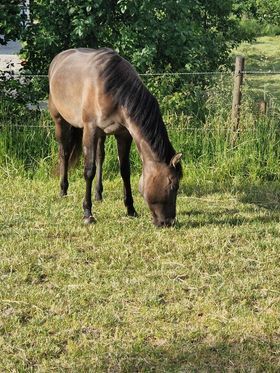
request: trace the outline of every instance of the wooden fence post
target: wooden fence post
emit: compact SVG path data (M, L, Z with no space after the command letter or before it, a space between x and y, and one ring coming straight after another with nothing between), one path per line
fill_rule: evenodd
M235 145L236 140L238 136L239 128L240 117L241 95L242 97L241 90L241 86L243 82L243 74L245 63L245 58L242 56L238 56L237 55L235 64L234 83L233 93L232 108L232 123L233 125L232 144Z
M263 115L267 114L267 101L266 101L263 99L261 99L258 103L259 113Z

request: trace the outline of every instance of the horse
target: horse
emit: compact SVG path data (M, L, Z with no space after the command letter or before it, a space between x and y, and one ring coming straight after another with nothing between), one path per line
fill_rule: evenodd
M87 225L96 221L92 212L92 186L93 180L96 174L95 200L102 200L102 166L105 154L104 149L105 136L112 134L116 137L120 170L124 188L124 203L128 216L137 216L132 196L130 178L130 165L129 156L132 140L135 141L142 163L142 173L139 184L139 190L152 213L153 222L157 227L174 225L176 214L176 199L180 180L182 176L181 153L176 153L169 139L157 100L145 86L133 66L115 51L107 48L98 49L78 48L63 51L54 57L49 68L49 98L48 103L49 111L55 123L55 132L59 147L60 169L60 196L66 196L68 188L68 168L75 163L82 151L84 155L84 175L86 187L83 203L84 221Z

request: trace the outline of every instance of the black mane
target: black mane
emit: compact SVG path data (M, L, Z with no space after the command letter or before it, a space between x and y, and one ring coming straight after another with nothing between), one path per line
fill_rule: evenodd
M139 76L130 63L121 57L115 52L111 50L107 50L106 56L108 59L103 70L102 75L105 82L105 92L111 95L116 105L122 106L126 109L129 116L139 127L143 136L150 145L152 149L157 155L159 160L169 164L171 158L175 155L175 151L169 140L166 128L162 118L157 100L144 85Z

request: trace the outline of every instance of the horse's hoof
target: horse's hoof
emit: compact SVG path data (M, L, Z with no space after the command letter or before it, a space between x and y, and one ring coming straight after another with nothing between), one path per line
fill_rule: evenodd
M101 195L96 194L95 197L95 201L98 202L102 202L102 200L103 200Z
M138 217L138 215L134 208L132 209L128 209L127 214L128 216L133 217Z
M96 223L96 219L92 216L88 216L90 217L84 217L84 224L87 224L85 225Z

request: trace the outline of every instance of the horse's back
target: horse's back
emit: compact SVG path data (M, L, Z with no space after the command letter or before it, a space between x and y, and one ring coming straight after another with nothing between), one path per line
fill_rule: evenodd
M100 65L108 60L111 56L117 53L108 48L97 49L85 48L77 48L75 49L69 49L61 52L54 57L50 65L49 70L49 79L53 78L56 72L63 68L64 70L68 65L75 69L81 73L83 69L80 69L84 66L93 65L98 62Z

